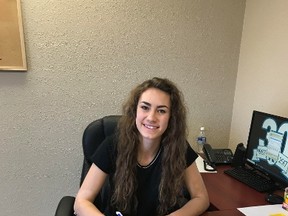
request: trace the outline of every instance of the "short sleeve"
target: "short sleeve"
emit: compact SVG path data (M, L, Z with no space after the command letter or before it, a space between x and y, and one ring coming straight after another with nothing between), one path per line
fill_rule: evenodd
M115 141L114 136L109 136L102 142L96 151L93 155L91 159L92 159L92 162L104 172L108 174L110 174L113 170L114 165L116 160L115 155Z
M188 146L186 152L186 164L188 168L196 159L197 159L198 155L192 148L188 142L187 144Z

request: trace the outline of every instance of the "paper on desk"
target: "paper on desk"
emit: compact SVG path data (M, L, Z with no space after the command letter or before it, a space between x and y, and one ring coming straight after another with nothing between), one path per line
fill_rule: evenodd
M200 173L217 173L217 171L206 171L204 168L204 162L203 158L199 155L196 160L196 164L198 169ZM212 167L211 167L208 165L207 165L209 169L212 169Z
M278 215L288 216L288 212L282 208L282 204L278 204L276 205L270 205L254 206L250 207L238 208L238 210L247 216L271 216Z

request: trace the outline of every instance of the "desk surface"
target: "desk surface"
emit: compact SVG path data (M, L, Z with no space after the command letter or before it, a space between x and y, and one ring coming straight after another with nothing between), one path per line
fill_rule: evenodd
M265 205L269 204L265 199L266 193L261 193L240 182L224 173L224 170L228 169L231 167L226 165L217 166L217 173L203 173L201 174L205 184L208 191L209 196L211 205L210 206L210 210L227 210L236 209L241 207L245 207L259 205Z
M228 210L214 211L208 211L201 215L202 216L243 216L245 215L236 209L230 209L232 210Z

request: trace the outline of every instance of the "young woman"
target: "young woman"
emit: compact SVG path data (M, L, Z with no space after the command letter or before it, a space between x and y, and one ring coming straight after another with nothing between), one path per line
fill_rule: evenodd
M106 139L97 150L93 158L93 163L77 195L74 206L75 214L79 216L116 215L119 211L125 216L162 216L166 215L177 216L196 216L204 212L209 207L209 198L204 184L195 162L197 155L186 141L186 112L182 94L174 84L167 79L153 78L142 83L132 91L128 100L123 107L123 115L119 121L117 133L113 136ZM109 195L107 207L103 212L96 208L93 202L100 191L105 180L109 176L111 190ZM183 196L185 190L190 195L188 199Z

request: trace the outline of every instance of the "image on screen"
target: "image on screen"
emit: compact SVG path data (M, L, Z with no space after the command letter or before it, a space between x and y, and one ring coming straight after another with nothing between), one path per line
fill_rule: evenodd
M267 175L273 180L277 183L288 186L288 147L287 143L288 123L288 118L278 116L262 112L257 111L253 111L252 119L248 138L247 149L246 155L248 163L252 165L255 168L261 171Z

